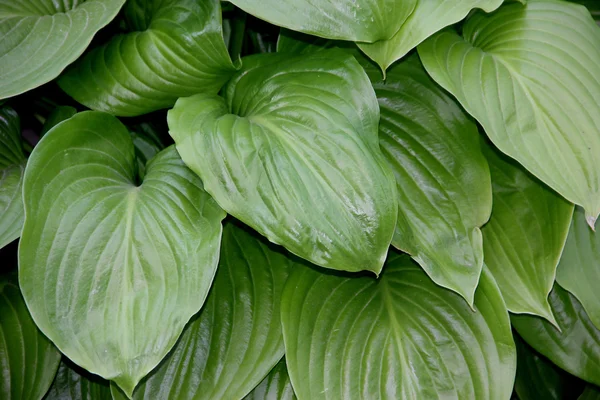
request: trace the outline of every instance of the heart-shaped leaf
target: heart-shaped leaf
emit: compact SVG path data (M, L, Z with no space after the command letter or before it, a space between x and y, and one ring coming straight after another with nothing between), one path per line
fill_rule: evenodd
M93 375L64 359L59 366L58 371L50 389L43 400L112 400L109 383L98 376Z
M44 136L31 155L24 178L25 222L19 252L20 282L26 302L37 325L71 360L93 373L114 381L130 395L138 381L155 367L175 343L188 320L200 309L213 279L217 265L224 213L202 188L202 182L183 163L173 146L162 152L149 163L143 183L136 185L134 147L127 129L115 117L99 112L83 112L61 123Z
M180 400L241 399L257 385L281 358L284 353L280 319L280 297L292 263L290 259L263 239L229 223L225 226L219 268L209 295L201 311L186 328L174 349L161 363L135 390L133 399L175 399ZM122 397L117 389L112 387L115 400Z
M126 0L67 0L63 1L43 0L0 0L0 71L0 99L17 95L39 86L57 77L65 67L77 59L90 43L95 34L115 17Z
M60 362L60 354L54 345L39 331L31 317L19 289L16 276L9 275L0 277L0 398L7 400L38 400L42 398L50 386Z
M374 86L381 110L381 119L379 129L380 146L396 177L399 209L396 230L392 243L396 247L410 254L436 283L457 292L472 305L483 263L483 247L480 227L489 219L492 207L492 194L489 168L480 148L478 128L462 110L459 105L430 79L416 55L391 69L385 81L375 81Z
M303 0L230 0L234 5L255 16L270 23L297 31L331 39L367 42L371 42L391 38L412 13L418 0L331 0L325 1Z
M525 313L542 316L553 323L555 322L548 300L548 296L553 287L558 263L566 241L573 212L573 205L565 200L532 176L515 162L491 147L486 146L485 151L489 164L492 177L493 193L493 209L490 221L483 229L485 262L494 276L500 288L509 310L514 313Z
M507 311L498 288L490 274L485 269L475 296L475 312L459 295L438 286L407 256L391 253L379 280L370 277L338 276L307 267L294 269L286 285L282 300L282 319L288 369L298 399L507 399L510 395L516 367L516 355Z
M360 43L359 46L361 50L378 64L384 72L392 63L403 57L410 51L434 33L465 18L472 9L479 8L489 13L495 10L502 4L504 0L418 0L414 11L402 25L398 32L388 40L381 40L374 43Z
M124 7L124 14L130 33L116 36L107 43L93 50L70 68L58 81L62 89L79 102L94 110L105 111L115 115L133 116L172 106L178 98L198 93L216 93L235 70L226 48L222 34L220 0L214 0L129 0Z
M513 326L524 340L537 351L548 358L559 367L572 374L589 382L600 385L600 332L590 320L583 308L576 298L558 285L556 283L549 299L553 313L556 317L557 325L560 330L542 318L524 314L510 316Z
M556 281L565 289L572 293L581 303L591 321L600 329L600 295L598 285L600 281L600 232L593 232L587 224L583 210L576 208L566 243L557 270Z
M206 189L226 211L255 229L273 242L282 245L299 256L324 267L352 271L369 270L379 274L394 231L397 209L394 179L379 148L377 130L379 111L376 97L366 74L354 58L340 50L330 50L294 57L287 54L265 54L244 58L244 68L224 87L224 98L203 94L180 99L167 116L170 132L185 163L202 178Z
M23 212L22 189L23 174L25 169L26 159L22 149L21 140L20 122L17 114L12 108L4 107L0 109L0 249L19 237L21 232L24 216Z
M296 399L287 370L285 359L282 359L271 371L259 385L248 395L243 400L296 400Z
M518 3L508 3L492 14L477 12L462 26L463 38L451 31L443 32L432 37L419 46L419 53L427 70L438 83L457 97L465 109L481 123L489 137L500 150L515 159L536 176L568 200L585 208L588 221L592 226L600 211L600 119L600 113L593 112L600 104L600 29L584 7L563 1L551 0L528 0L526 7Z

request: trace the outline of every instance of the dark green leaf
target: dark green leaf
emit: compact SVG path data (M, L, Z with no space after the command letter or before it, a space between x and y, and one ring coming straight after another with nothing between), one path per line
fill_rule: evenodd
M45 135L48 131L61 122L74 116L78 112L74 107L66 106L59 106L52 110L44 123L40 136Z
M64 358L60 365L53 383L44 400L112 400L109 383L98 376L93 375L82 369L74 365Z
M278 363L258 386L248 395L243 400L296 400L296 399L287 370L285 358Z
M597 386L588 385L578 400L600 400L600 388L596 387Z

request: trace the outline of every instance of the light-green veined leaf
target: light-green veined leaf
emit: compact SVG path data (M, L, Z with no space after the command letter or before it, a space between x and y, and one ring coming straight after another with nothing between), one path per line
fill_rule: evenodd
M483 247L480 227L489 219L492 207L492 193L489 168L480 148L479 135L476 125L452 98L430 79L416 55L390 69L386 81L375 81L374 86L381 112L379 131L380 146L396 177L399 209L396 230L392 243L396 247L410 254L423 268L435 282L460 294L472 305L483 264ZM374 76L380 71L373 71Z
M59 366L58 371L48 392L43 400L112 400L109 383L105 380L84 370L67 360L63 359Z
M329 50L306 55L272 54L256 55L244 59L244 68L224 87L224 98L203 94L180 99L167 116L170 132L185 163L202 178L206 189L226 211L258 231L273 242L282 245L299 256L324 267L354 271L367 270L380 273L393 234L397 213L396 193L394 178L379 148L377 129L379 112L376 96L365 72L354 58L340 50Z
M114 117L100 112L83 112L59 124L43 137L32 153L26 169L24 183L25 223L19 250L20 284L27 304L37 325L72 361L93 373L114 381L130 395L138 381L152 370L173 346L188 321L201 307L213 279L217 265L224 213L202 188L201 180L184 165L173 146L158 154L148 165L142 184L136 184L134 148L127 129Z
M522 314L511 316L512 325L523 339L532 347L562 369L586 381L600 385L600 331L593 324L576 298L556 283L550 295L549 300L558 325L559 329L540 317Z
M592 226L600 211L600 113L594 111L600 104L600 30L585 7L562 1L552 0L528 0L526 7L519 3L508 3L492 14L477 12L463 25L463 38L451 31L445 31L432 37L419 46L419 53L427 70L438 83L457 97L466 110L482 124L487 134L495 145L568 200L584 207L589 222Z
M338 276L307 267L294 269L285 287L282 302L282 319L288 369L295 392L300 400L339 399L507 399L512 391L516 362L516 355L507 311L497 286L487 270L483 272L475 297L475 310L471 309L461 296L438 286L407 255L398 255L392 252L379 279L346 275Z
M287 370L285 358L278 363L258 386L248 395L243 400L296 400L296 399Z
M227 51L222 34L220 0L129 0L124 7L124 15L131 33L118 35L104 45L94 49L71 67L58 81L60 87L76 100L92 109L122 116L133 116L172 106L178 98L198 93L216 93L235 70Z
M126 0L0 0L0 64L0 99L17 95L41 85L57 77L63 69L78 58L90 43L94 35L114 18Z
M224 399L241 399L253 389L277 363L284 353L280 317L280 300L284 285L293 263L284 253L255 234L229 223L224 230L220 264L210 293L202 310L187 326L174 349L148 377L143 380L134 393L133 399L219 400ZM115 400L123 396L113 387Z

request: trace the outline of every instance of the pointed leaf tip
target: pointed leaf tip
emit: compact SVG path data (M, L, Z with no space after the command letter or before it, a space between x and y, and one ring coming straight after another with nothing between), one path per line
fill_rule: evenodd
M597 218L597 216L595 217L591 215L586 215L586 221L589 226L592 230L592 231L596 232L595 225Z

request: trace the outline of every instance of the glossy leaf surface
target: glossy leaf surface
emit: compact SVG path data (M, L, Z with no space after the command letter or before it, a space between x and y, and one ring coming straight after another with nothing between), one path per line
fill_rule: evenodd
M524 340L537 351L549 359L560 368L580 378L597 385L600 385L600 331L593 324L576 298L556 284L549 297L550 303L560 331L554 326L542 318L528 315L511 315L511 321L513 326Z
M438 83L458 98L465 109L479 121L495 145L568 200L584 207L589 222L592 226L600 211L600 113L592 111L600 106L600 30L585 7L562 1L552 0L528 0L526 6L514 2L508 3L492 14L476 13L463 26L463 38L449 30L431 37L419 47L419 53L427 70Z
M554 323L554 319L548 300L548 296L553 287L558 263L565 244L573 211L572 205L531 175L515 162L491 147L486 146L485 153L488 159L492 177L493 193L493 207L491 219L483 229L485 262L497 281L509 310L514 313L526 313L541 316Z
M133 399L154 399L200 400L241 399L257 386L283 355L283 340L279 315L281 293L290 269L293 264L289 258L264 240L230 223L226 225L224 230L220 264L210 293L202 310L186 328L174 349L162 362L140 385L134 393ZM115 398L120 398L117 389L112 388Z
M206 189L226 211L258 231L274 243L282 245L299 256L324 267L354 271L369 270L377 273L381 270L394 230L397 212L394 178L379 149L377 129L379 110L376 98L366 73L354 58L340 50L330 50L291 58L288 54L266 54L244 58L244 68L224 87L224 98L202 94L179 100L168 116L170 132L185 163L202 178Z
M234 69L222 36L220 0L129 0L124 7L124 14L130 33L116 36L103 46L96 48L76 63L59 81L60 87L76 100L89 108L121 116L133 116L172 106L178 98L198 93L216 93L232 74Z
M126 0L65 0L61 1L45 0L0 0L0 83L0 99L17 95L41 85L57 77L63 69L78 58L90 43L95 34L115 17Z
M499 291L490 274L485 269L475 296L475 311L458 295L435 284L408 256L392 253L379 280L369 277L327 274L308 267L295 269L285 286L282 303L282 319L288 369L298 399L506 399L511 395L516 365L516 355L507 312Z
M489 168L480 148L478 128L462 110L459 105L431 80L415 55L390 70L385 82L375 81L374 86L381 112L379 131L380 146L396 177L399 209L396 230L392 243L396 247L410 254L437 284L456 291L472 305L483 262L483 247L480 227L489 219L492 207L492 193Z
M296 399L286 366L285 359L282 359L256 388L254 388L252 392L243 399L245 400L296 400Z
M109 383L98 376L93 375L65 360L60 363L58 371L50 389L43 400L112 400Z
M174 147L164 150L149 163L143 183L136 185L134 148L127 129L115 117L99 112L83 112L56 126L40 142L33 151L25 172L24 193L26 215L19 255L20 282L25 299L36 323L67 357L87 370L119 384L126 392L131 393L138 381L154 368L175 343L188 320L200 309L213 279L217 265L224 213L202 189L202 182L183 164Z

